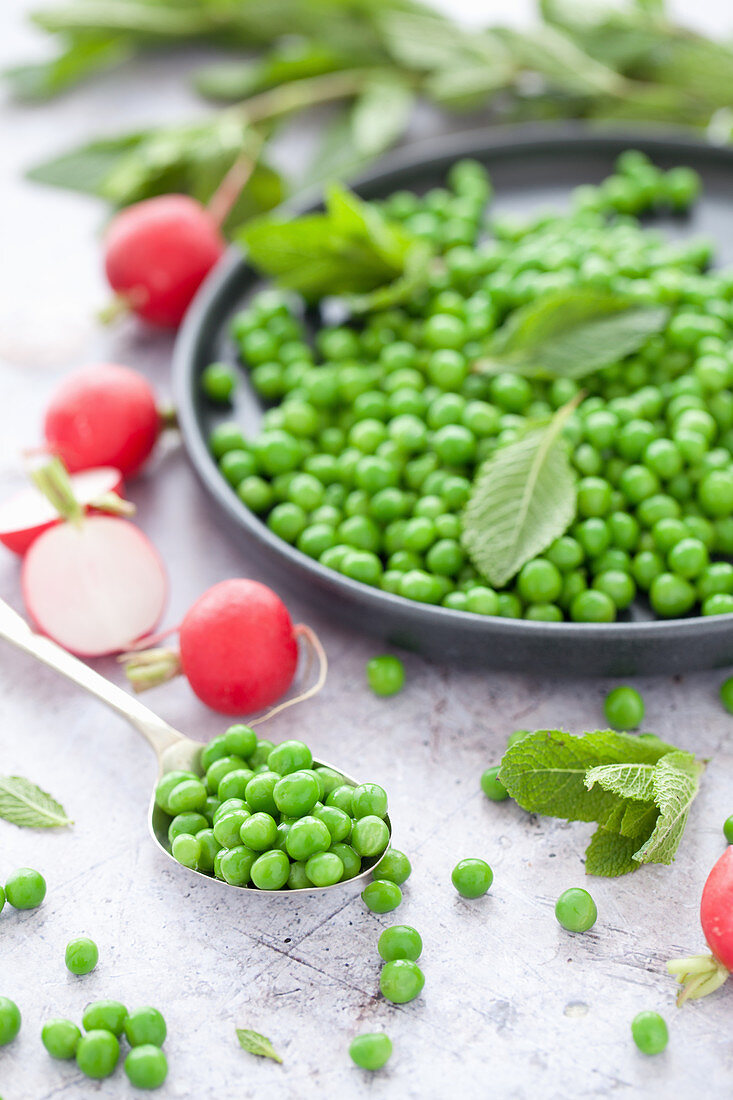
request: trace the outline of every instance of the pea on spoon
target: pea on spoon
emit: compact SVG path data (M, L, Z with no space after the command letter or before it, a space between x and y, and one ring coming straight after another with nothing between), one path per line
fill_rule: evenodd
M0 599L0 637L53 669L104 703L123 717L146 739L156 754L158 762L158 781L167 773L173 771L191 771L199 774L202 744L184 735L157 716L137 699L47 638L35 633L20 615ZM253 887L233 886L200 871L187 868L191 873L236 890L249 889L249 893L286 894L320 893L335 887L353 885L353 893L360 890L360 882L369 875L380 857L366 861L363 871L352 878L333 885L299 889L259 890ZM156 804L154 792L149 804L148 819L149 831L158 848L178 867L182 866L173 856L168 846L168 815ZM345 785L357 787L357 781L335 768L342 777ZM384 817L385 822L391 835L390 817ZM333 767L325 762L318 762L322 767Z

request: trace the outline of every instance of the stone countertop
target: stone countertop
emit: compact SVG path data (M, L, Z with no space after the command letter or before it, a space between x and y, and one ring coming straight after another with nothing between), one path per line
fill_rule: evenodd
M0 1093L4 1100L119 1098L133 1094L122 1071L100 1084L81 1077L74 1065L50 1061L39 1041L41 1024L54 1015L79 1019L87 1001L105 997L160 1006L168 1022L169 1077L159 1097L229 1100L266 1094L282 1100L330 1097L442 1100L452 1094L469 1098L604 1097L642 1089L647 1096L730 1096L732 989L677 1011L665 959L703 949L697 914L701 886L723 846L721 823L733 810L733 721L717 701L722 672L640 681L650 729L711 761L674 867L649 867L619 880L590 881L600 918L592 931L582 936L563 932L553 917L554 900L566 887L584 884L583 854L591 828L528 816L512 803L490 804L477 786L481 770L497 760L512 729L563 726L574 733L603 724L602 701L610 683L462 671L406 655L407 685L400 696L379 700L365 687L364 664L382 645L291 598L293 617L317 629L331 658L328 685L317 699L272 721L268 736L305 738L318 755L389 789L395 844L409 853L414 870L398 912L375 917L347 890L279 900L207 884L165 861L148 837L145 812L155 775L153 755L122 721L51 672L4 646L0 652L0 772L25 774L60 798L76 822L72 833L22 831L0 821L0 880L17 865L36 866L48 879L48 895L41 909L24 913L6 907L0 918L0 993L16 1000L24 1016L20 1037L0 1053ZM175 75L180 59L166 58L153 71L135 65L39 110L3 106L3 266L0 289L0 489L6 491L19 477L18 449L36 441L43 400L63 369L99 358L131 363L166 394L171 340L127 324L106 333L93 325L92 310L105 299L95 240L101 209L83 198L33 187L20 179L20 166L95 132L193 110ZM267 581L229 541L173 439L131 488L141 524L165 556L172 584L165 623L173 625L202 590L220 579L245 573ZM395 1007L378 998L380 928L396 922L415 924L424 939L425 990L417 1002ZM168 721L205 741L227 722L203 707L182 681L151 691L146 701ZM385 1029L393 1038L394 1054L386 1070L372 1077L351 1065L346 1048L355 1032ZM458 898L449 881L453 864L469 854L488 859L496 876L490 895L471 903ZM645 1059L630 1041L629 1020L643 1008L661 1011L672 1033L666 1054ZM25 57L37 44L20 22L28 0L6 0L2 15L2 61ZM100 965L85 979L69 976L63 964L64 944L78 934L90 934L100 946ZM267 1034L283 1057L283 1066L250 1057L236 1046L235 1025ZM2 552L0 595L19 608L18 561ZM110 660L95 662L102 673L121 682L119 666ZM700 4L694 9L709 22L726 4ZM463 3L467 14L499 9L498 4Z

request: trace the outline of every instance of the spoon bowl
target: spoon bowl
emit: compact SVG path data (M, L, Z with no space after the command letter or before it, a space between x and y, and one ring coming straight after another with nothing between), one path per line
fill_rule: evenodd
M121 715L144 737L155 752L158 762L158 780L171 770L183 770L201 774L200 757L203 744L186 736L162 720L137 699L47 638L34 632L22 617L0 599L0 638L50 667ZM156 804L154 788L148 811L148 825L150 834L160 851L180 870L236 891L268 895L286 895L317 894L348 887L353 888L369 875L381 856L369 859L358 875L330 886L299 889L261 890L251 885L234 886L204 872L185 867L173 857L168 844L168 815ZM357 786L357 781L332 765L314 761L314 765L331 767L341 775L346 785ZM387 815L385 819L391 839L392 831L390 819Z

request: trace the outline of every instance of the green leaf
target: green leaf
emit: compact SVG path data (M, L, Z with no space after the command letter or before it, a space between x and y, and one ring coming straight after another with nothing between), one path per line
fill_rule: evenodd
M654 799L654 778L655 764L625 764L599 765L588 770L585 777L585 785L590 791L597 782L603 789L625 798L648 802Z
M207 98L223 101L237 101L262 91L293 81L314 77L360 64L363 59L348 55L340 54L326 44L297 39L276 45L270 52L259 58L253 60L218 62L198 70L194 79L196 90Z
M648 840L635 853L635 859L645 863L652 862L669 864L673 861L687 821L690 807L698 791L700 778L705 767L690 754L678 751L664 756L654 768L654 797L660 811L654 830Z
M89 75L121 64L133 54L132 46L124 37L109 36L82 36L73 41L65 51L48 61L15 66L5 69L3 74L9 82L12 92L19 100L40 101L53 97Z
M241 1047L247 1052L260 1057L268 1058L282 1065L282 1059L274 1049L269 1039L253 1030L236 1028L236 1034Z
M639 864L634 858L634 851L637 841L622 836L599 827L593 835L586 851L586 874L607 877L616 877L638 870Z
M571 93L594 97L600 95L622 96L627 90L627 83L616 71L590 56L568 35L555 27L545 24L541 28L520 32L507 28L497 29L505 46L513 55L519 67L537 73L546 79L551 86Z
M510 747L502 759L499 777L511 796L525 809L570 820L595 821L599 826L586 852L586 873L609 876L624 874L647 862L672 863L704 768L693 756L655 738L644 739L612 731L595 731L577 737L555 730L532 732Z
M113 168L144 139L144 134L137 133L115 138L97 140L48 160L26 171L27 178L39 183L88 194L101 195L105 180Z
M352 313L357 314L389 309L414 299L415 295L421 292L428 284L432 265L433 255L431 247L425 242L418 241L409 250L405 258L404 273L394 281L365 294L348 296L348 307Z
M669 311L666 307L640 305L623 296L589 288L574 288L551 293L514 311L494 336L488 348L488 355L474 364L477 370L489 373L511 372L530 377L557 377L580 378L622 358L640 348L649 337L661 331L668 319Z
M382 153L401 137L407 126L415 98L414 92L409 82L398 74L385 71L373 75L366 83L363 91L354 104L351 120L354 147L358 153L370 157Z
M635 736L608 730L589 732L577 737L559 730L539 730L511 745L502 759L499 777L511 796L526 810L577 821L597 821L617 804L618 796L596 783L589 791L585 781L588 770L605 765L654 764L667 753L676 751L674 746L643 740Z
M42 828L70 826L73 822L69 819L61 804L50 795L27 779L17 776L0 776L0 817L17 826Z
M502 586L517 573L523 564L541 552L567 529L574 517L576 508L576 480L562 435L563 427L575 404L571 403L558 411L548 424L531 427L519 438L499 448L478 470L463 516L463 544L476 569L496 586Z
M297 291L312 301L330 295L370 292L401 278L407 270L408 256L416 240L398 225L390 222L372 205L365 203L340 185L332 184L326 191L326 211L287 221L260 220L241 229L236 238L246 248L250 262L261 271L275 278L281 286Z
M371 162L374 158L363 153L356 149L351 118L351 109L340 111L330 120L321 133L321 140L303 176L299 181L300 186L304 188L324 183L333 179L347 180L361 173Z

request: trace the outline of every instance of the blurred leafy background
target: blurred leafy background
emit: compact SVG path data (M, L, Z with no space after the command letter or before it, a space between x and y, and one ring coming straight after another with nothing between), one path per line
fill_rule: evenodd
M700 129L716 141L729 141L733 127L733 48L721 37L711 38L677 23L662 0L538 0L535 21L522 31L510 26L466 27L418 0L64 0L34 11L31 21L54 42L52 57L39 63L13 65L4 73L15 98L40 103L142 54L151 67L162 53L204 43L216 58L193 73L195 92L211 105L206 115L188 123L163 124L90 141L30 167L29 176L39 182L99 196L116 208L166 191L183 191L206 203L229 168L243 155L255 166L227 224L233 226L278 204L288 193L310 183L336 177L348 179L403 138L415 111L427 104L446 115L452 128L483 122L504 123L572 117L609 122L652 122ZM326 103L334 104L309 165L287 175L273 165L270 145L284 123Z

